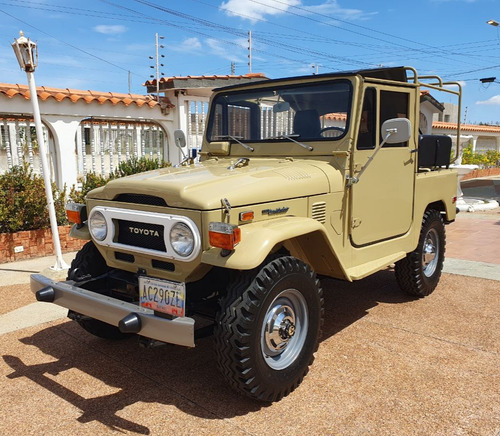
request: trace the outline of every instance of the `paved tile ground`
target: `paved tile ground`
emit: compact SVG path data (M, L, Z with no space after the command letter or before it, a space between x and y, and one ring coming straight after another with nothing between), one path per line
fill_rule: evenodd
M491 211L479 213L471 213L463 212L458 215L456 221L452 224L446 227L447 236L446 257L474 261L492 263L500 265L500 208Z
M499 312L500 282L445 273L436 291L425 299L416 300L406 297L399 291L392 272L388 270L352 284L324 279L326 315L323 338L310 373L296 391L278 403L266 406L241 397L228 388L217 371L212 339L202 339L194 349L171 346L148 349L139 348L135 339L110 343L89 335L73 322L63 318L1 334L0 363L0 433L26 435L164 434L237 435L471 435L500 436L500 333ZM481 244L489 256L480 258L489 265L500 265L497 248L500 214L461 214L456 223L448 227L448 256L473 261L482 253ZM28 284L20 278L17 284L0 287L4 303L0 318L30 305L34 301ZM6 284L5 270L13 266L0 265L0 279Z

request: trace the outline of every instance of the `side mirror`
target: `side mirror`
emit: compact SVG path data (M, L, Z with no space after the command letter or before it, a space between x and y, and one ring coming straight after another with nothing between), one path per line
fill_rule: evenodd
M181 130L175 130L174 133L174 137L175 145L182 150L182 149L186 147L187 144L185 135L183 131Z
M406 118L393 118L385 121L382 126L382 138L384 143L392 144L405 142L409 140L411 136L411 122Z

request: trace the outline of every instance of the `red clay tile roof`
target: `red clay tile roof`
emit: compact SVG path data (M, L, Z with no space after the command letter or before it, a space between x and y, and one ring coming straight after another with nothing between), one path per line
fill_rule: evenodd
M82 100L88 103L95 101L101 104L110 103L113 105L122 104L126 106L134 104L140 107L145 105L151 108L159 104L153 97L145 95L135 94L127 94L107 92L101 92L97 91L53 88L41 86L37 88L37 95L43 101L52 98L59 102L67 99L74 103ZM30 99L30 93L27 85L11 84L0 83L0 94L5 94L8 98L12 98L18 95L26 99ZM175 107L170 101L167 101L162 97L167 107Z
M183 76L163 77L158 81L161 83L166 83L174 81L183 80L187 81L188 80L223 80L246 79L268 79L263 73L249 73L244 75L215 75L207 76L203 75L199 76ZM144 86L152 86L156 85L156 79L152 79L154 80L149 80L144 83Z
M325 114L324 117L329 120L340 121L346 121L347 119L347 114L345 113L327 113L329 114Z
M494 133L500 133L500 126L483 125L465 124L461 124L461 132L473 132ZM432 126L433 128L449 130L456 130L458 126L454 123L448 122L433 121Z

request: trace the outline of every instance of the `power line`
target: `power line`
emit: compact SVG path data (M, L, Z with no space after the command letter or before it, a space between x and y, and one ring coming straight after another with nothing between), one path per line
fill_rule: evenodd
M100 61L101 61L121 70L128 72L129 69L122 67L107 60L67 42L56 37L32 25L25 21L10 14L5 11L0 9L0 13L1 12L10 17L20 22L53 39L76 50L81 52ZM139 76L138 74L134 73L134 74Z

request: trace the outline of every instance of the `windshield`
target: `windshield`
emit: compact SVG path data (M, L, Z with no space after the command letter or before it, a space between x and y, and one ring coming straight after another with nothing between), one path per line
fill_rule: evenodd
M254 142L294 138L300 140L335 140L343 137L348 129L352 95L352 84L345 79L325 82L262 88L245 91L236 91L219 94L213 99L207 132L208 141L234 140Z

